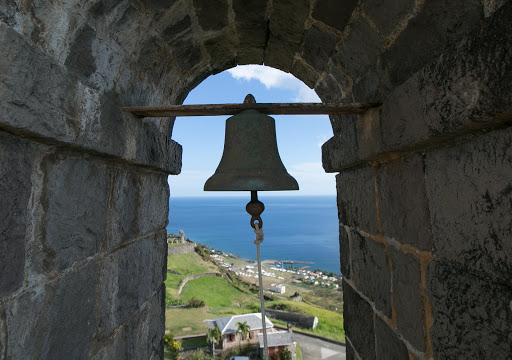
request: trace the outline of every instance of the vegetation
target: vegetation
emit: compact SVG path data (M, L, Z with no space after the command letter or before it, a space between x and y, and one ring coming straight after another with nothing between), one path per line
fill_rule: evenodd
M302 352L299 344L297 342L296 347L296 360L303 360Z
M188 299L187 306L191 308L200 308L205 306L205 302L202 300L198 299L194 297L190 297L192 298Z
M182 346L183 348L202 347L206 347L208 346L206 336L199 336L201 337L196 337L184 338L181 340Z
M210 319L260 311L259 301L257 295L258 289L256 285L250 283L217 265L209 255L208 251L202 248L196 249L196 253L181 255L168 255L168 268L166 284L166 306L186 304L190 307L170 308L166 309L166 329L176 336L199 334L207 334L205 319ZM343 320L341 312L341 291L299 284L287 285L287 290L299 291L304 301L296 302L290 300L288 295L284 296L276 295L276 301L267 301L265 306L319 317L319 326L315 330L298 329L304 331L334 339L344 341ZM185 276L213 272L221 273L223 277L204 277L188 281L180 294L177 293L178 286ZM206 346L206 336L193 341L197 344L190 344L183 342L183 347ZM250 349L230 349L230 354L250 354ZM170 357L170 349L166 345L165 353L166 359L175 359ZM277 325L287 326L283 322L272 320ZM302 357L300 348L297 348L298 359ZM186 358L192 358L192 353L187 352ZM241 259L232 259L237 264ZM285 277L291 275L283 273ZM243 333L240 327L238 332ZM324 307L334 310L328 310Z
M343 315L315 306L299 302L283 301L279 301L268 305L271 308L294 312L317 317L319 321L319 323L316 329L299 329L302 331L341 341L345 341L345 336L343 326ZM273 319L272 321L277 324L284 326L287 324Z
M180 355L179 351L181 348L181 342L179 341L174 340L174 338L172 334L166 334L163 339L166 347L168 350L168 357L173 360L180 360Z
M292 353L287 349L283 349L285 348L281 349L277 352L275 352L270 355L270 359L273 360L292 360Z
M248 304L255 301L254 295L244 293L233 287L226 278L216 277L204 277L188 281L181 294L182 298L187 300L193 297L204 300L205 304L211 307L224 307L234 305Z
M207 338L210 343L212 343L212 350L214 356L215 354L215 346L219 344L222 338L221 329L217 326L213 327L215 328L210 328L207 333Z
M250 327L245 320L243 323L239 322L237 322L237 333L240 333L240 349L241 347L241 343L242 339L246 339L249 336L250 332Z

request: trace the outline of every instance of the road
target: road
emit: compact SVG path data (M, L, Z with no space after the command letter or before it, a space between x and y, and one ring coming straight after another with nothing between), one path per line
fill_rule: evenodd
M303 360L346 360L345 347L340 345L335 344L311 337L296 333L294 333L295 340L299 344L302 351Z

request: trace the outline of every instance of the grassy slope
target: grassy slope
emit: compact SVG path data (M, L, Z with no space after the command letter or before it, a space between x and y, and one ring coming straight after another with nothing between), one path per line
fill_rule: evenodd
M196 309L181 308L167 309L166 314L166 329L171 331L176 336L205 333L206 326L203 320L259 311L259 301L256 295L242 292L233 287L227 279L218 277L207 277L189 281L183 290L181 296L177 296L177 287L182 278L188 275L209 272L219 272L215 264L204 261L197 253L182 255L172 255L168 257L168 268L179 272L183 275L167 274L166 286L168 294L185 302L193 296L206 302L207 307ZM278 302L286 304L290 310L318 317L320 326L309 332L339 340L344 340L343 322L341 314L304 303L299 303L284 300L266 303L266 307Z
M165 281L166 289L169 296L174 299L178 299L177 289L182 279L187 276L190 275L212 272L218 272L218 268L210 262L205 261L195 253L190 254L176 255L169 255L167 261L167 269L170 270L181 273L181 275L175 274L168 271L166 280Z
M243 293L233 287L225 278L217 277L204 277L198 279L190 280L185 286L181 294L182 298L187 300L193 297L203 300L208 307L224 307L234 305L240 305L254 302L254 296Z
M343 326L343 317L341 314L328 310L314 306L299 302L279 301L275 303L286 304L291 311L317 317L319 321L317 328L313 330L299 329L302 331L308 332L333 339L343 341L345 341L345 336ZM272 306L272 302L265 305L268 306ZM274 321L277 323L284 324L283 322Z

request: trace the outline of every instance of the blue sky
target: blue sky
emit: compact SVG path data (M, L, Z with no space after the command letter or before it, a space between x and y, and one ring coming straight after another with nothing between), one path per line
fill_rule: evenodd
M321 165L321 145L333 135L328 116L310 115L288 116L272 116L276 121L276 129L279 152L282 160L289 173L298 180L300 191L266 192L265 195L335 195L335 174L326 174ZM315 92L293 76L273 68L257 65L246 65L233 68L209 77L190 92L184 104L241 103L249 92L253 94L259 103L279 102L321 102ZM183 163L181 175L169 177L171 197L186 196L210 196L247 195L237 192L204 192L203 187L205 182L214 172L221 158L223 149L226 116L214 117L177 117L173 131L173 139L183 146Z

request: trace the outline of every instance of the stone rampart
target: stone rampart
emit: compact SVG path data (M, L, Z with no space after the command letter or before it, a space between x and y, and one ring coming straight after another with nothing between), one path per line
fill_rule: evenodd
M315 316L310 316L292 312L284 311L280 310L266 309L266 314L269 316L278 320L284 321L305 329L314 329L318 324L318 318Z
M192 242L188 242L184 244L175 245L171 246L168 247L168 254L171 255L180 255L185 254L194 253L196 245L196 244Z
M344 313L348 359L437 359L508 358L510 353L512 268L510 207L512 95L512 0L406 0L402 1L352 0L243 1L239 0L142 1L120 0L15 1L0 1L0 337L0 359L162 359L164 322L165 230L168 219L168 175L181 172L181 146L171 139L174 118L140 118L120 111L119 106L180 104L204 78L239 64L265 64L293 74L318 93L323 102L382 102L382 106L357 116L330 116L334 135L323 147L323 167L337 175L341 270L344 276Z
M178 295L181 294L182 291L184 287L188 282L188 281L204 277L211 277L213 276L222 277L222 274L218 273L201 273L203 274L198 274L186 276L187 277L183 278L179 285L178 290Z

